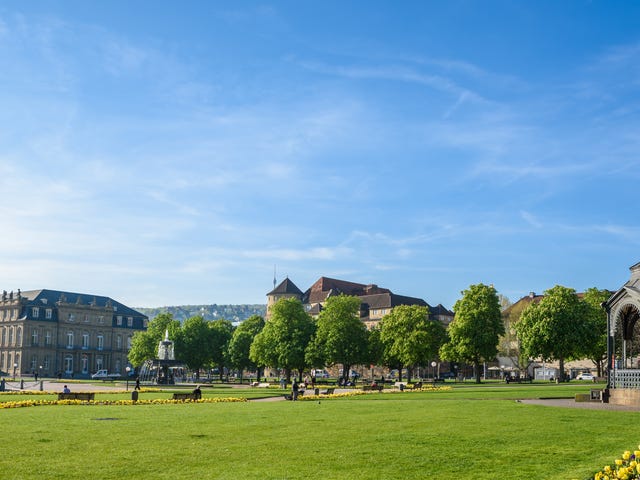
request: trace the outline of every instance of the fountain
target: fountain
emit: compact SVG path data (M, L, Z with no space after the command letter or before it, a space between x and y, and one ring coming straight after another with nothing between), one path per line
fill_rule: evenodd
M143 380L152 380L158 384L175 384L175 376L174 371L177 369L182 369L182 363L175 360L174 349L174 342L169 339L168 329L166 330L164 339L159 342L157 352L157 358L147 361L143 367L141 373Z

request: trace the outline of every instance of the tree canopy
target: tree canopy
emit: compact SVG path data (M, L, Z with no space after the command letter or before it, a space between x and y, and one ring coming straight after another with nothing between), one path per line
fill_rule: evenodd
M309 364L319 367L326 365L343 364L343 378L348 378L351 366L366 362L368 357L367 340L367 331L366 327L359 317L359 313L361 302L359 297L342 295L334 297L329 297L318 317L316 334L307 351L307 359Z
M541 357L545 360L557 360L559 364L559 380L564 379L564 361L578 358L586 352L586 347L594 338L588 313L587 304L578 297L574 289L557 285L545 292L541 300L537 303L532 303L524 309L519 320L516 325L516 329L523 353L530 357Z
M584 351L584 355L588 358L593 361L597 368L598 377L602 375L603 363L606 359L607 353L607 315L602 305L612 294L607 290L600 290L594 287L587 289L584 293L583 299L587 306L587 317L590 325L588 330L594 335L592 339L587 338Z
M260 333L264 327L265 323L264 319L258 315L254 315L241 323L234 331L228 346L228 358L230 366L239 370L241 378L243 371L248 369L253 370L258 369L259 365L254 362L250 359L250 348L253 341L254 337Z
M500 304L497 293L494 287L481 284L471 285L468 289L462 292L462 298L458 300L454 306L455 317L449 327L449 341L440 349L441 357L448 360L472 363L475 370L476 382L480 383L481 372L480 365L482 361L492 361L497 355L499 339L504 333L504 325L502 321Z
M271 308L271 315L264 328L255 338L250 349L250 359L258 364L285 370L289 376L292 369L297 369L300 377L307 364L305 360L305 351L315 331L315 323L305 310L301 302L295 298L281 298Z
M381 325L380 338L383 345L386 357L394 359L400 363L400 373L403 366L408 366L409 378L411 381L411 373L414 368L421 365L425 366L437 357L439 349L446 339L446 330L440 321L429 319L429 311L426 306L412 305L402 305L396 307L382 319Z

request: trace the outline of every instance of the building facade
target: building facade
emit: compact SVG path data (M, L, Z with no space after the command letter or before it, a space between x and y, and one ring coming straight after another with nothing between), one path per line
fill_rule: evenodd
M16 376L36 374L43 376L58 376L84 378L101 369L107 369L111 373L125 374L128 364L127 356L134 332L147 329L148 317L108 297L43 289L13 293L4 291L0 300L0 372L5 375Z
M290 279L287 278L267 294L267 311L266 318L269 318L271 306L280 299L294 297L301 301L310 315L317 316L320 312L324 304L329 297L343 294L360 298L361 302L360 311L360 318L369 329L377 325L384 316L391 312L394 307L401 305L418 305L428 307L431 318L439 320L446 326L453 320L454 314L440 304L435 307L430 306L427 302L419 298L404 296L395 294L388 289L379 287L373 284L368 285L325 277L321 277L303 293Z

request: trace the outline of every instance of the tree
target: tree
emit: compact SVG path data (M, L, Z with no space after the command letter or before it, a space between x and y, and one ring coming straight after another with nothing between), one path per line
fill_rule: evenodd
M199 370L212 360L212 351L211 347L212 339L211 331L207 322L203 317L198 315L185 320L175 339L175 351L176 359L183 362L196 373L196 377L199 378Z
M228 347L228 357L230 366L240 371L240 380L242 381L244 369L253 370L258 370L257 377L260 378L259 366L249 358L250 348L255 336L259 334L264 327L265 323L264 319L258 315L254 315L241 323L234 331Z
M602 376L604 362L607 357L607 316L602 304L611 296L611 292L607 290L600 290L596 288L589 288L584 293L583 299L587 306L587 316L590 326L588 330L592 333L594 338L586 343L585 347L585 356L594 362L597 369L597 376Z
M500 356L508 357L515 366L521 371L526 371L531 363L530 357L522 354L519 343L516 331L515 326L520 319L523 310L529 304L524 301L520 301L503 310L501 315L503 320L505 332L500 339L498 348Z
M406 366L408 370L408 380L411 380L412 372L415 367L422 365L428 365L438 354L439 349L446 339L446 330L440 321L429 319L429 311L426 306L412 305L401 305L396 307L382 319L380 337L385 350L385 356L397 360L400 364L400 381L402 377L402 367Z
M523 353L530 357L541 357L546 361L555 360L559 361L559 379L564 381L564 361L579 357L586 351L585 346L593 337L589 330L591 326L588 316L587 304L578 297L574 289L557 285L545 291L542 299L537 303L532 303L523 310L520 319L516 325L516 329Z
M352 365L364 363L368 358L367 339L367 331L366 327L359 317L359 312L361 303L359 297L341 295L328 298L317 320L317 330L314 338L307 350L307 364L323 367L328 364L342 364L342 378L348 379Z
M211 363L218 367L220 377L221 381L224 373L224 367L228 359L227 355L229 343L232 337L234 329L233 325L230 321L223 319L220 319L209 322L210 336L210 347Z
M504 334L504 325L502 321L500 304L495 287L482 284L475 284L462 292L463 297L457 301L454 307L455 316L449 327L449 340L441 349L440 353L442 358L453 361L472 363L475 371L476 383L480 383L481 373L480 365L482 361L491 361L497 356L499 337Z
M140 367L145 361L157 358L159 342L165 337L165 331L169 331L171 338L175 338L175 334L180 328L180 322L173 319L172 315L168 313L162 313L149 322L147 330L135 332L132 339L131 348L128 354L128 361L135 367Z
M301 302L295 298L281 298L271 308L271 317L266 323L264 328L255 338L250 350L250 359L258 364L286 370L286 376L290 379L291 369L297 369L301 381L303 371L307 365L305 358L305 351L315 331L315 322L306 312Z

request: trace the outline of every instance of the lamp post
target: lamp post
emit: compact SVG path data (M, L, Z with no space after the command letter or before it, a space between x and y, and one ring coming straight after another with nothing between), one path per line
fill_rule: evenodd
M130 372L132 367L128 366L125 368L126 372L126 391L128 391L129 371Z
M18 365L19 364L15 363L13 365L13 380L15 383L16 372L16 368L17 370Z

